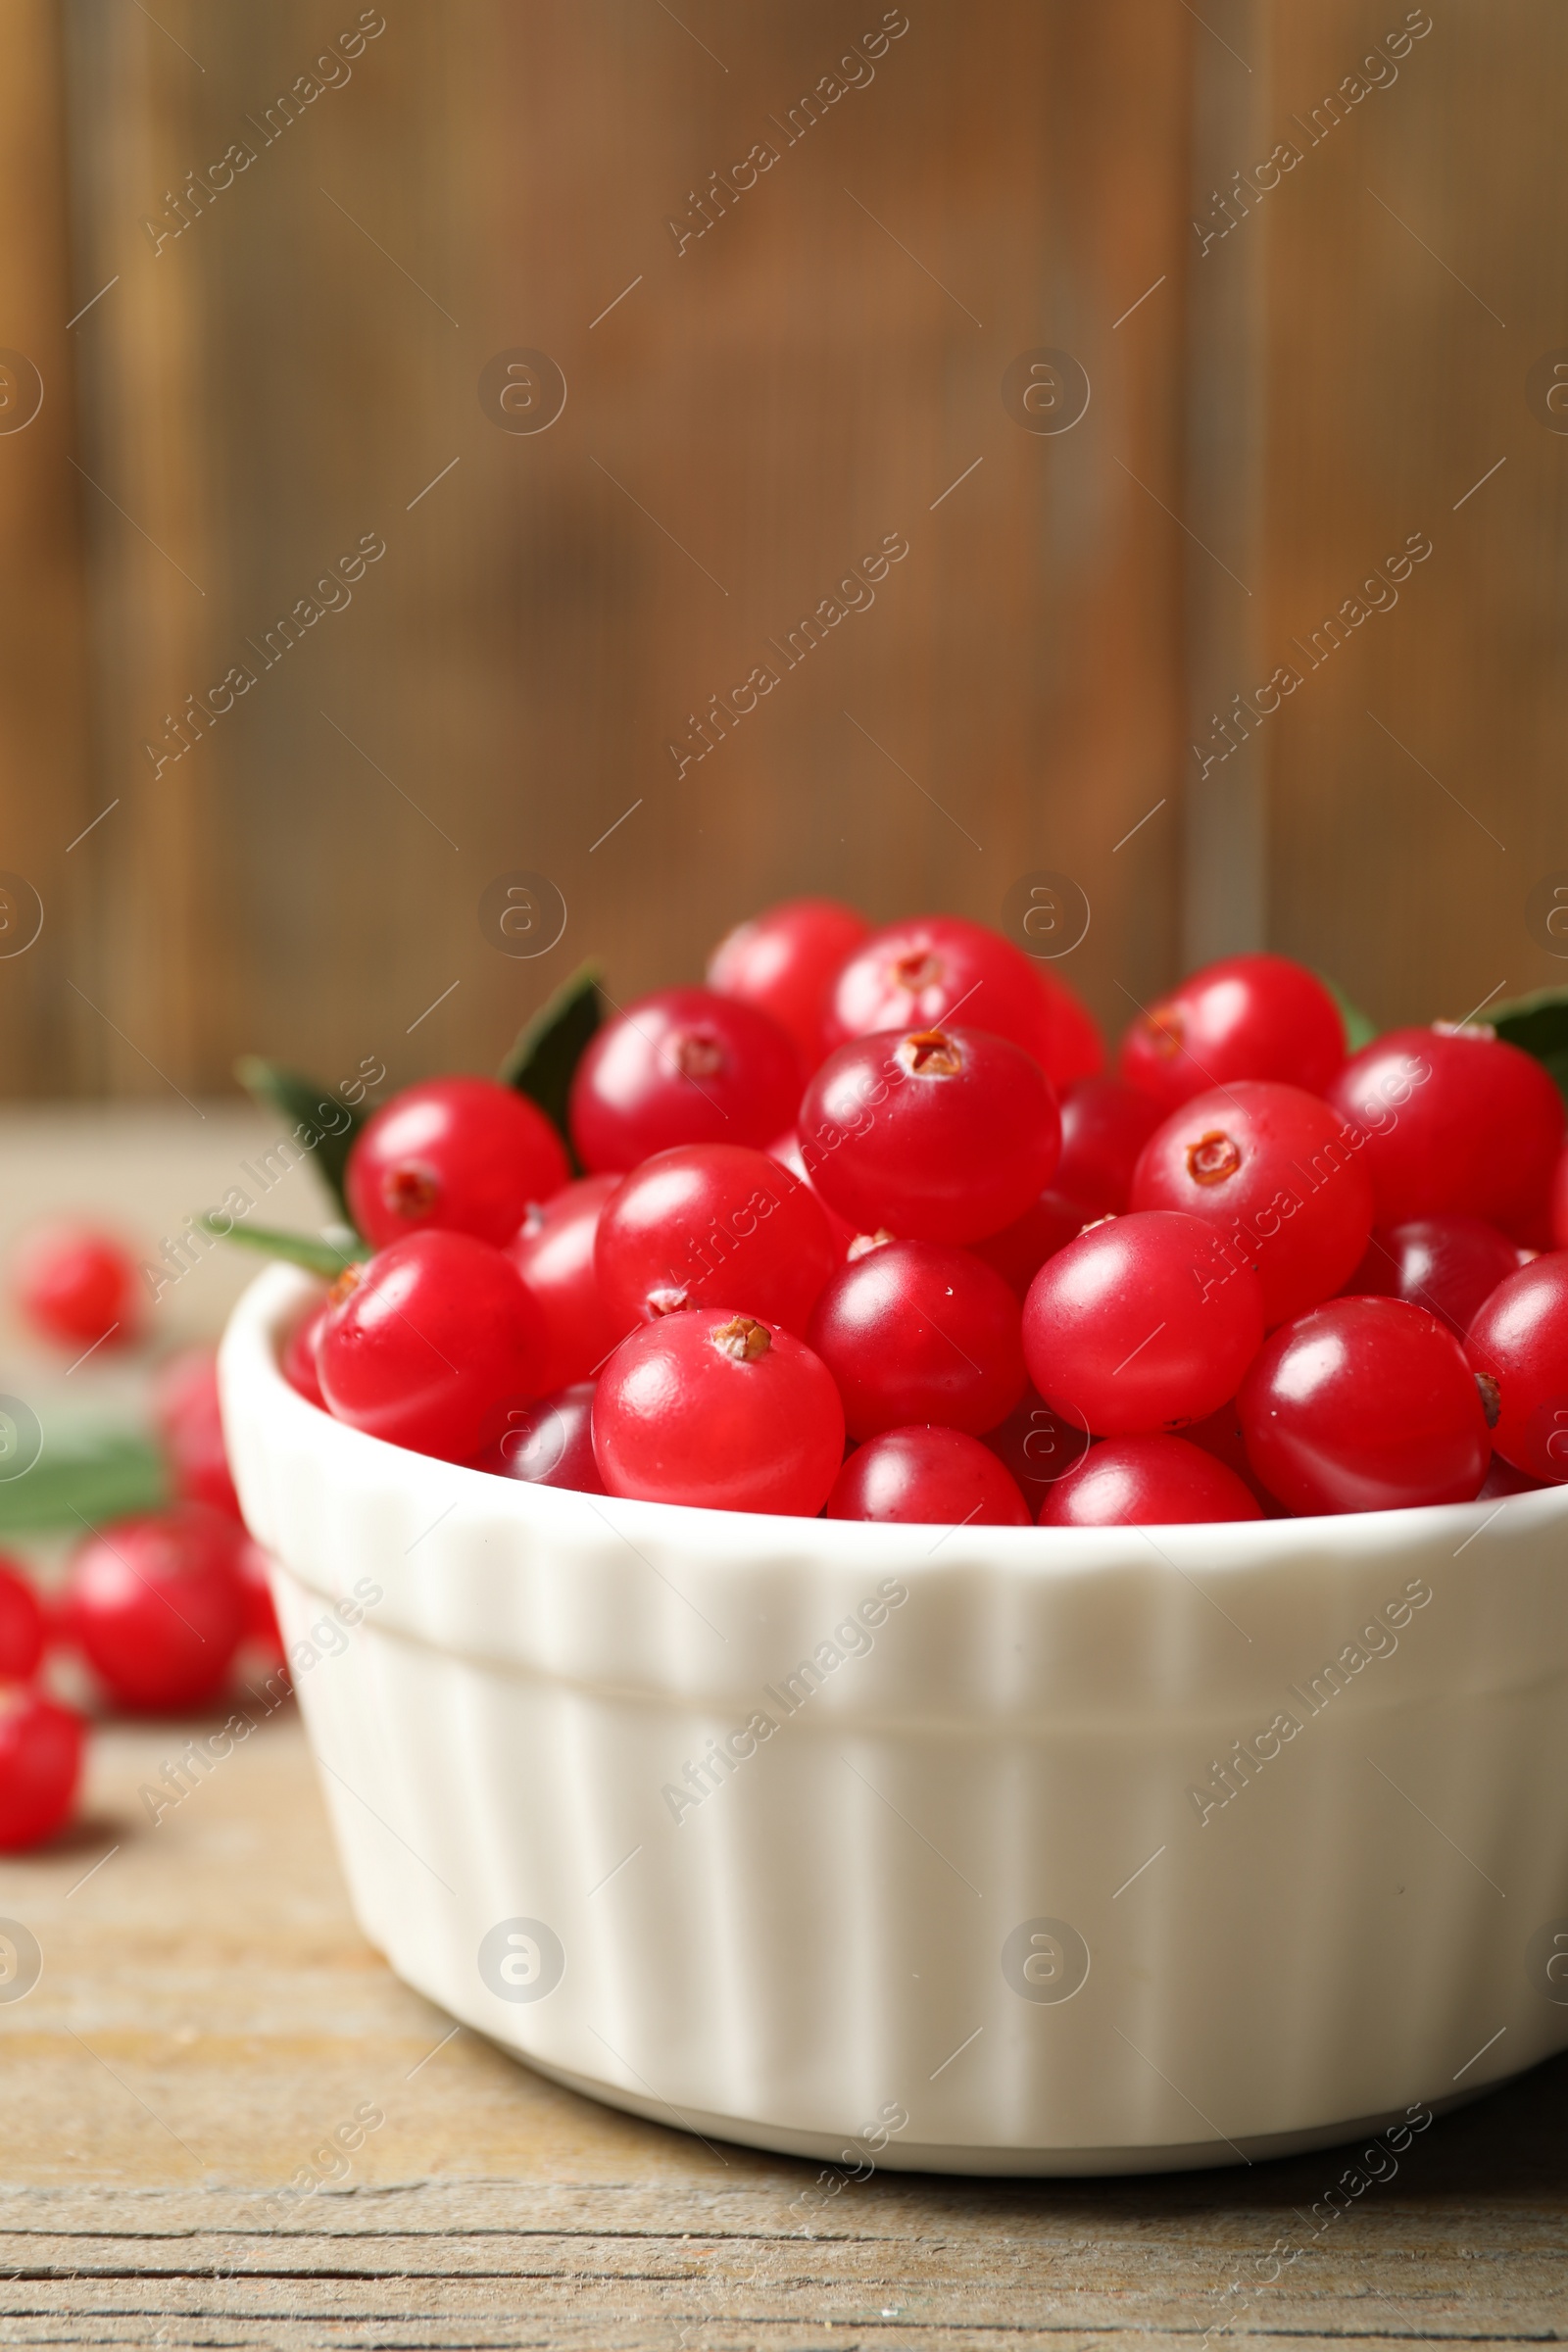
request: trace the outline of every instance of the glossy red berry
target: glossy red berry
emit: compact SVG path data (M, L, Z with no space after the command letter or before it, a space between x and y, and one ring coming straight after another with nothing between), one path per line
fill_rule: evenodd
M806 1163L797 1130L792 1128L769 1144L768 1154L809 1189L826 1215L834 1248L835 1264L844 1262L850 1245L858 1239L857 1229L828 1204L812 1182Z
M1432 1315L1402 1301L1378 1297L1332 1299L1278 1331L1266 1342L1242 1385L1237 1402L1250 1459L1262 1484L1294 1513L1305 1515L1409 1507L1472 1499L1485 1477L1491 1450L1481 1397L1457 1340Z
M85 1732L80 1717L30 1688L0 1688L0 1853L20 1852L43 1842L65 1824L72 1812L80 1776Z
M652 1153L691 1143L722 1143L763 1148L794 1120L803 1080L800 1058L787 1033L766 1012L710 989L674 988L642 999L608 1023L593 1040L577 1067L570 1090L568 1123L579 1157L589 1170L626 1172Z
M830 1051L851 1039L878 1032L946 1026L951 1020L1008 1039L1032 1055L1056 1087L1099 1071L1104 1050L1092 1017L1071 991L998 933L955 915L911 918L873 934L841 970L831 992L824 1038Z
M1308 968L1279 956L1254 952L1224 959L1195 973L1134 1020L1121 1043L1120 1075L1171 1110L1195 1096L1237 1080L1271 1080L1320 1094L1346 1059L1343 1018L1331 994Z
M1384 1296L1401 1298L1434 1314L1462 1340L1476 1311L1500 1282L1518 1269L1519 1248L1494 1227L1468 1215L1452 1213L1374 1231L1362 1259L1342 1288L1347 1296Z
M1091 1223L1100 1222L1099 1214L1088 1211L1080 1203L1062 1198L1053 1185L1013 1223L967 1246L973 1253L998 1272L1021 1302L1041 1265Z
M1000 1424L1018 1401L1025 1384L1018 1300L1000 1276L965 1250L931 1242L898 1241L873 1248L836 1273L818 1300L807 1333L808 1344L833 1374L843 1399L848 1430L857 1440L915 1422L938 1422L976 1436Z
M197 1346L169 1358L153 1378L150 1399L154 1421L169 1462L173 1493L179 1499L206 1504L238 1520L241 1514L227 1460L220 1414L215 1348Z
M593 1446L606 1489L613 1495L704 1507L814 1516L828 1495L844 1454L844 1413L831 1376L815 1355L788 1331L721 1310L698 1309L668 1316L632 1334L613 1354L599 1382L593 1409Z
M1556 1482L1540 1480L1518 1470L1500 1455L1494 1451L1486 1479L1475 1499L1502 1499L1517 1494L1545 1491Z
M956 1531L962 1526L1027 1526L1031 1512L1017 1485L996 1453L975 1439L949 1427L923 1425L888 1429L858 1447L841 1468L822 1513L827 1519L927 1524Z
M1134 1209L1177 1209L1204 1220L1256 1268L1263 1289L1265 1323L1271 1329L1335 1294L1363 1256L1372 1223L1373 1192L1359 1131L1314 1096L1291 1085L1242 1080L1195 1099L1171 1114L1147 1143L1134 1173L1131 1198Z
M339 1278L317 1350L318 1375L331 1414L373 1437L441 1458L469 1463L504 1430L508 1407L538 1396L547 1348L541 1315L513 1262L500 1251L468 1235L433 1230L413 1235Z
M325 1400L320 1388L316 1361L317 1347L329 1310L329 1301L323 1298L297 1323L285 1344L281 1359L282 1376L296 1392L318 1408L325 1409Z
M20 1563L0 1555L0 1684L31 1680L42 1661L46 1642L45 1613L36 1590Z
M1156 1434L1107 1440L1093 1446L1079 1463L1049 1490L1040 1512L1040 1525L1056 1527L1151 1525L1253 1520L1263 1516L1259 1504L1243 1481L1208 1451L1179 1437Z
M250 1617L242 1560L248 1540L230 1520L202 1504L181 1504L167 1511L117 1522L86 1540L71 1563L63 1618L70 1636L115 1702L127 1709L160 1713L197 1706L222 1690Z
M134 1260L118 1240L85 1222L58 1222L34 1230L22 1242L13 1264L13 1290L21 1315L41 1337L74 1351L96 1345L106 1351L131 1344L140 1334L144 1320L144 1303Z
M903 1237L962 1244L999 1232L1032 1207L1054 1172L1059 1152L1059 1119L1052 1089L1030 1057L1007 1040L976 1029L953 1028L856 1039L832 1054L807 1089L799 1118L802 1150L814 1186L844 1218L868 1234L884 1226Z
M512 1408L505 1436L479 1458L478 1469L522 1481L592 1494L606 1493L592 1446L592 1417L595 1382L585 1381L564 1387L527 1406Z
M1111 1220L1088 1230L1046 1262L1033 1282L1022 1314L1023 1348L1030 1377L1044 1401L1070 1423L1106 1437L1174 1429L1208 1415L1233 1395L1263 1335L1262 1292L1257 1276L1206 1223L1178 1211L1152 1211Z
M1548 1230L1551 1246L1558 1250L1568 1249L1568 1146L1558 1153L1552 1174L1549 1202Z
M1532 1231L1545 1219L1554 1167L1563 1143L1564 1107L1555 1086L1541 1064L1485 1029L1439 1026L1393 1031L1352 1057L1327 1090L1333 1105L1367 1131L1363 1155L1373 1180L1380 1227L1455 1212L1481 1217L1509 1233Z
M1492 1422L1491 1442L1497 1454L1530 1477L1554 1484L1568 1482L1568 1253L1555 1252L1537 1258L1507 1277L1482 1303L1469 1326L1464 1352L1479 1381Z
M569 1171L561 1138L543 1111L515 1089L478 1078L462 1076L432 1080L404 1090L375 1111L355 1140L347 1164L345 1191L360 1234L378 1249L425 1229L464 1233L501 1248L515 1235L530 1200L546 1200L566 1182Z
M984 1433L982 1442L1007 1468L1036 1518L1049 1488L1083 1457L1091 1442L1088 1429L1052 1412L1030 1385L1010 1413L994 1428Z
M1062 1151L1053 1180L1053 1191L1067 1201L1083 1204L1083 1223L1109 1213L1123 1213L1129 1206L1133 1174L1142 1150L1161 1122L1160 1109L1149 1095L1110 1076L1082 1078L1067 1089L1060 1101Z
M710 989L751 1004L771 1016L791 1036L807 1073L822 1059L828 989L846 961L869 936L870 925L858 911L830 899L803 898L782 903L739 924L720 941L709 959L706 978Z
M804 1335L810 1310L837 1262L828 1219L814 1194L763 1151L710 1143L655 1153L622 1181L602 1214L594 1255L600 1292L622 1336L635 1324L694 1306L729 1308Z
M1265 1517L1285 1516L1284 1506L1260 1484L1249 1458L1236 1398L1232 1398L1210 1415L1182 1429L1183 1441L1200 1447L1236 1476L1253 1495Z
M613 1174L600 1174L567 1184L543 1204L534 1204L507 1250L539 1308L546 1337L540 1375L545 1391L564 1388L591 1377L628 1330L632 1317L616 1313L604 1298L595 1271L595 1247L602 1211L621 1180Z

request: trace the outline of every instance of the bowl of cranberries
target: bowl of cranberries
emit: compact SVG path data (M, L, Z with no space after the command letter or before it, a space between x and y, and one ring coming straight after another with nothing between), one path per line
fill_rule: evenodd
M1495 1028L1438 1024L1351 1040L1343 999L1303 965L1252 954L1202 969L1135 1020L1110 1068L1089 1012L1050 969L982 925L941 915L872 929L849 907L798 900L744 924L714 951L704 985L665 989L577 1036L568 1085L445 1077L406 1088L358 1122L342 1174L341 1272L272 1267L236 1309L220 1356L225 1427L244 1514L272 1560L280 1623L359 1919L401 1975L456 2016L567 2084L666 2123L842 2164L1060 2173L1191 2167L1325 2143L1463 2097L1568 2044L1568 1198L1561 1097L1544 1065ZM353 1638L312 1639L355 1595Z

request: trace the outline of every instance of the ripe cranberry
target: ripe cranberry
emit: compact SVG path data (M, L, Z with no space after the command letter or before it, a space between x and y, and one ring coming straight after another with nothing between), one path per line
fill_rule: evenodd
M809 1189L826 1215L833 1242L835 1264L844 1262L850 1245L858 1238L856 1227L837 1213L825 1200L812 1183L802 1151L798 1132L792 1128L768 1146L768 1154Z
M805 1071L814 1069L824 1054L823 1030L828 989L845 962L869 935L869 925L858 911L830 899L803 898L782 903L737 925L713 950L707 966L707 985L718 993L750 1004L771 1016L792 1037Z
M1244 1080L1198 1097L1171 1114L1146 1145L1132 1182L1132 1203L1135 1209L1180 1209L1212 1225L1238 1252L1255 1266L1263 1289L1265 1323L1271 1329L1338 1292L1366 1250L1374 1200L1358 1132L1317 1098L1290 1085Z
M1555 1482L1539 1480L1520 1471L1494 1451L1486 1478L1475 1499L1501 1499L1520 1493L1545 1491Z
M1133 1022L1122 1042L1119 1064L1122 1076L1171 1111L1195 1096L1236 1080L1272 1080L1321 1094L1346 1058L1343 1019L1329 991L1306 967L1275 955L1253 953L1223 959L1196 972Z
M33 1689L0 1689L0 1852L18 1852L41 1843L65 1824L74 1806L81 1769L84 1730L80 1717Z
M833 1374L843 1399L847 1429L857 1440L918 1421L936 1421L975 1436L996 1427L1018 1401L1025 1384L1018 1300L1000 1276L965 1250L930 1242L897 1241L872 1249L835 1274L817 1302L807 1333L808 1344Z
M613 1495L712 1508L815 1516L825 1501L842 1461L845 1430L842 1407L829 1371L798 1338L746 1315L701 1308L669 1316L634 1332L614 1353L599 1382L593 1408L593 1447L606 1488Z
M1084 1222L1107 1213L1122 1213L1129 1207L1133 1174L1141 1152L1160 1122L1160 1107L1144 1092L1107 1075L1081 1079L1065 1091L1060 1103L1062 1145L1053 1188L1064 1200L1084 1205Z
M948 1426L904 1426L880 1433L857 1448L840 1470L823 1511L824 1518L941 1525L953 1530L962 1526L1028 1526L1031 1514L1018 1486L997 1455L977 1440Z
M1187 1443L1200 1446L1239 1478L1253 1495L1265 1517L1285 1516L1284 1506L1260 1484L1248 1456L1236 1399L1232 1398L1210 1415L1184 1428L1181 1435Z
M998 1272L1022 1301L1041 1264L1100 1217L1073 1200L1064 1199L1053 1185L1013 1223L969 1245L971 1251Z
M316 1350L329 1308L329 1301L323 1298L295 1326L284 1347L280 1366L284 1380L313 1405L325 1410L325 1400L321 1391L316 1363Z
M810 1081L801 1107L801 1146L814 1185L841 1215L868 1234L884 1225L908 1238L961 1243L999 1232L1030 1208L1053 1174L1059 1152L1059 1118L1051 1088L1028 1055L1004 1039L976 1029L953 1028L857 1039L837 1050Z
M595 1249L602 1211L621 1179L604 1173L567 1184L547 1202L533 1205L507 1250L539 1309L545 1330L545 1352L539 1375L546 1391L567 1387L590 1377L626 1333L632 1318L615 1313L603 1298L595 1270Z
M106 1348L124 1347L139 1337L144 1317L134 1261L118 1240L85 1223L59 1222L34 1230L19 1247L13 1269L14 1294L21 1314L41 1336L74 1351L99 1342Z
M1101 1069L1104 1051L1092 1017L1073 993L997 933L954 915L906 919L873 935L842 969L831 993L825 1030L827 1049L875 1032L943 1026L961 1017L964 1025L1008 1039L1033 1056L1054 1085L1062 1086Z
M1239 1391L1238 1403L1250 1460L1265 1487L1297 1514L1343 1513L1473 1499L1486 1473L1491 1450L1481 1400L1458 1342L1435 1317L1405 1302L1382 1298L1334 1298L1281 1329L1267 1341Z
M537 1396L547 1348L542 1316L513 1263L499 1250L467 1235L432 1230L411 1236L339 1278L317 1352L318 1373L328 1408L336 1417L372 1436L441 1458L470 1463L504 1429L507 1408Z
M1517 1247L1494 1227L1474 1217L1453 1213L1374 1231L1359 1265L1342 1287L1347 1296L1386 1296L1404 1299L1438 1316L1461 1341L1480 1303L1520 1264Z
M168 1712L196 1706L221 1690L247 1626L248 1606L242 1561L247 1540L231 1520L202 1504L186 1503L159 1513L119 1521L85 1541L72 1562L65 1595L65 1621L71 1638L118 1705L135 1711Z
M1564 1107L1555 1086L1539 1062L1486 1029L1439 1026L1392 1031L1351 1058L1326 1091L1332 1104L1368 1133L1363 1154L1373 1179L1379 1227L1456 1211L1485 1219L1511 1234L1533 1228L1544 1217L1553 1171L1563 1139Z
M42 1603L24 1569L14 1560L0 1554L0 1684L30 1680L41 1664L46 1644L46 1625Z
M1080 1462L1049 1490L1040 1512L1040 1524L1060 1527L1148 1525L1254 1520L1263 1516L1258 1502L1241 1479L1210 1452L1178 1437L1157 1434L1118 1438L1094 1445Z
M578 1156L589 1170L628 1172L649 1154L687 1143L720 1142L763 1148L795 1117L802 1082L800 1059L787 1033L769 1015L749 1004L704 988L669 989L640 1000L598 1032L577 1066L569 1096L568 1122Z
M737 1146L707 1144L657 1152L622 1181L602 1214L594 1257L600 1292L621 1337L635 1323L695 1306L727 1307L804 1334L812 1305L834 1267L835 1251L826 1213L811 1192L765 1152Z
M1082 1458L1091 1442L1088 1430L1052 1412L1030 1385L1010 1413L994 1428L984 1434L982 1442L1007 1468L1036 1516L1050 1487Z
M266 1652L270 1662L281 1663L284 1654L282 1640L271 1592L269 1557L258 1544L248 1539L240 1547L238 1562L245 1602L244 1640Z
M227 1462L219 1398L216 1349L198 1345L170 1358L154 1376L151 1391L152 1416L170 1465L173 1491L178 1499L206 1504L239 1521L241 1512Z
M347 1162L346 1191L356 1226L378 1249L424 1229L461 1232L501 1248L514 1236L529 1201L547 1200L565 1183L570 1170L556 1127L534 1103L515 1090L487 1080L463 1076L432 1080L404 1090L374 1111L354 1142Z
M1466 1335L1465 1353L1478 1380L1493 1422L1491 1441L1495 1452L1528 1476L1554 1484L1568 1482L1568 1253L1556 1252L1536 1258L1502 1281L1477 1310Z
M1548 1223L1551 1247L1559 1250L1568 1249L1568 1146L1558 1153L1551 1181Z
M592 1446L592 1413L596 1383L587 1380L562 1388L528 1406L512 1408L507 1433L480 1457L477 1467L493 1474L591 1494L606 1493Z
M1152 1211L1093 1226L1046 1262L1034 1280L1023 1308L1023 1348L1029 1374L1045 1402L1073 1424L1109 1437L1175 1428L1204 1417L1233 1395L1263 1335L1262 1290L1256 1275L1204 1221L1174 1211Z

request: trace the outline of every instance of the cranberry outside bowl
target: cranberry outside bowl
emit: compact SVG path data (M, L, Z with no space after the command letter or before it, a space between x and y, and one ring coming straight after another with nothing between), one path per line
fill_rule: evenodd
M1138 1531L904 1528L677 1510L519 1484L403 1451L331 1421L284 1384L277 1355L314 1286L284 1267L256 1282L232 1318L220 1358L225 1423L246 1518L275 1559L274 1592L352 1899L365 1933L411 1985L547 2075L658 2122L831 2161L991 2174L1116 2172L1228 2163L1331 2142L1483 2089L1568 2043L1568 1490L1383 1515Z

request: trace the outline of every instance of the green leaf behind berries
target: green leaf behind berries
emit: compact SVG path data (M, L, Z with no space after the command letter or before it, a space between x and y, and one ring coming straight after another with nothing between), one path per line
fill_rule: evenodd
M336 1210L345 1223L353 1225L343 1182L350 1150L368 1113L342 1100L337 1092L281 1063L247 1054L235 1064L235 1073L241 1084L263 1107L278 1112L289 1124L292 1139L309 1152Z
M1334 1000L1345 1027L1348 1051L1352 1055L1374 1040L1379 1034L1376 1026L1332 977L1320 970L1315 974Z
M52 1423L46 1428L41 1454L24 1474L0 1480L0 1538L65 1528L79 1536L85 1527L165 1506L171 1497L165 1457L150 1438L140 1432L90 1425L62 1426Z
M551 1118L565 1142L575 1171L580 1173L567 1129L566 1108L571 1081L582 1054L605 1019L599 984L603 968L595 961L587 961L557 989L519 1033L498 1071L499 1080L527 1096Z
M213 1239L227 1241L299 1265L330 1281L352 1264L365 1261L371 1253L369 1247L356 1236L343 1247L323 1238L262 1226L206 1213L196 1220L197 1227Z
M1568 988L1546 988L1490 1008L1484 1017L1500 1039L1523 1050L1544 1066L1568 1102Z

